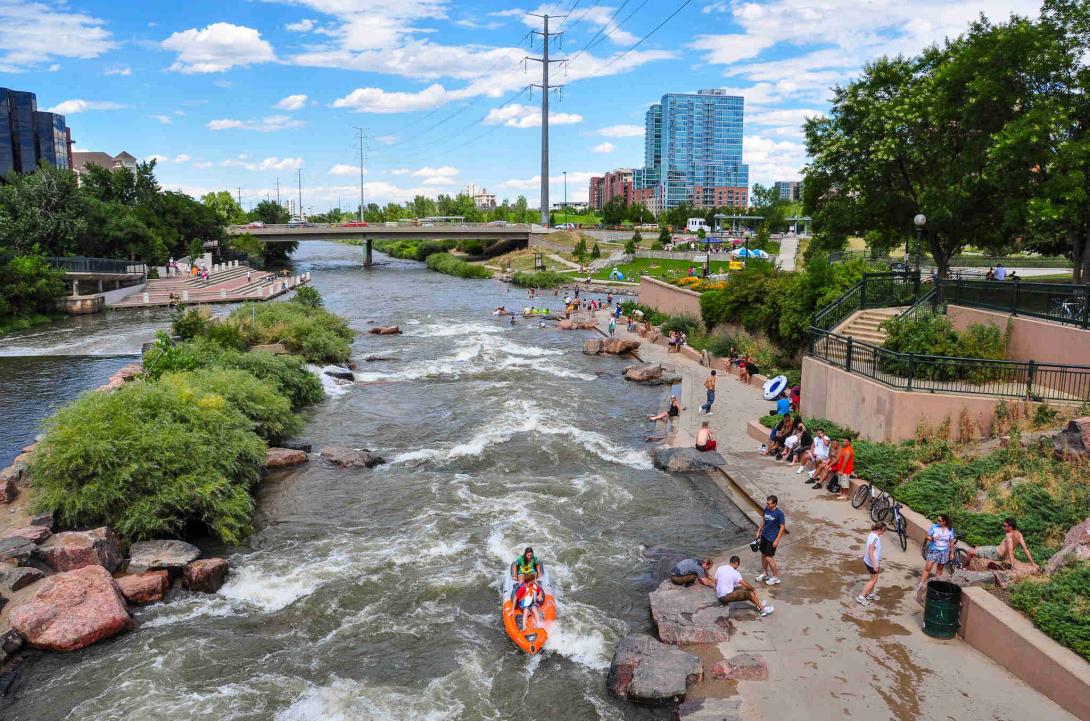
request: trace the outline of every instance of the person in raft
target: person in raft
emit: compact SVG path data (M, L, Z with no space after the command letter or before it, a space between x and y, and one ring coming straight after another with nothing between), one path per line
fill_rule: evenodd
M512 579L518 582L523 582L528 577L532 575L537 576L541 576L544 572L543 566L540 560L536 558L532 547L526 547L523 554L516 558L511 567L511 571Z
M715 451L717 448L717 442L713 437L709 425L709 421L702 421L701 427L697 434L695 448L699 451L703 452L710 451Z
M682 409L676 395L672 395L670 404L667 410L657 415L649 416L649 420L654 421L659 421L668 418L677 418Z
M539 606L544 602L544 592L542 588L537 582L537 575L531 571L524 579L515 592L515 605L522 611L521 626L524 630L527 626L527 620L532 615L534 619L534 627L540 627L543 621Z

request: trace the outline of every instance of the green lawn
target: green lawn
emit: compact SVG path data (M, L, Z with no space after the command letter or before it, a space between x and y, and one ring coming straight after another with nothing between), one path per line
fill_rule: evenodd
M616 266L626 276L626 280L638 281L639 276L646 275L657 278L670 279L687 276L687 269L695 264L688 260L669 260L645 258L637 258L633 262ZM722 260L716 258L711 261L711 273L727 273L729 259L725 256L721 256ZM607 279L614 266L609 266L594 273L593 278Z
M1069 271L1065 273L1035 276L1027 276L1020 279L1024 282L1038 282L1061 283L1073 283L1073 273Z
M601 219L596 215L592 213L581 214L569 213L565 216L564 211L553 211L552 216L555 220L557 225L564 223L574 223L578 225L583 225L584 227L595 228L601 223Z

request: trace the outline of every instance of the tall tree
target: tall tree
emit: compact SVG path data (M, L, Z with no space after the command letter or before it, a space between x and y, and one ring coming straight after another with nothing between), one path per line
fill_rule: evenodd
M603 222L607 225L619 225L629 218L628 209L622 196L614 196L607 201L603 206L602 213Z
M78 242L87 230L86 203L74 173L43 164L38 171L29 174L9 176L8 181L0 187L0 247L7 247L21 254L39 251L47 255L59 255L74 254L78 249Z
M201 202L215 213L222 223L226 225L238 225L246 222L247 215L236 199L229 191L222 190L208 193L201 197Z
M259 202L249 214L250 219L273 225L289 223L291 215L282 205L270 200L265 200Z

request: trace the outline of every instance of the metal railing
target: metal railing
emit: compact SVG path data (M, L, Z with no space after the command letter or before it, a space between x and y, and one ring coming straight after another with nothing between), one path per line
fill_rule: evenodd
M71 273L122 274L136 275L146 273L147 267L145 263L122 260L72 256L70 257L48 257L47 261L55 269Z
M951 280L943 279L939 281L937 302L983 309L1037 318L1084 328L1090 328L1090 285L1009 281L969 280L962 278Z
M905 272L873 273L864 274L863 278L835 301L815 314L811 320L811 327L825 331L829 331L845 320L855 311L867 309L912 304L920 295L920 277L914 270Z
M975 394L1035 401L1055 401L1082 402L1090 400L1090 366L1079 366L1003 360L992 360L899 353L865 342L816 328L811 328L811 355L851 373L859 374L896 389L936 393Z

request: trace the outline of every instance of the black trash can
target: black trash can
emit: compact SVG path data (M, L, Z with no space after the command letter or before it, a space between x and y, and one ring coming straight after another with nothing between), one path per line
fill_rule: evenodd
M941 639L949 639L955 637L959 624L962 588L956 584L940 580L933 580L928 582L924 612L924 632L931 637Z

